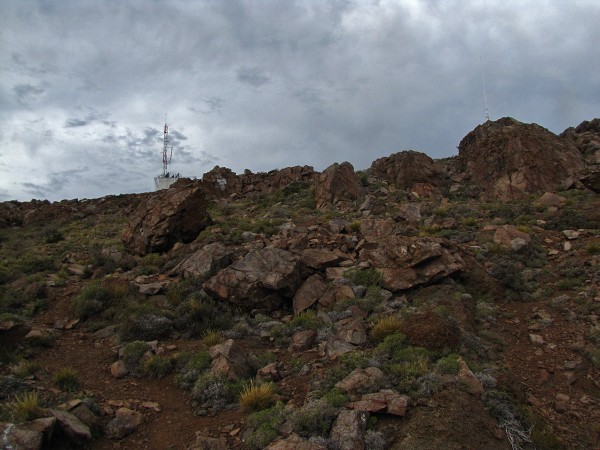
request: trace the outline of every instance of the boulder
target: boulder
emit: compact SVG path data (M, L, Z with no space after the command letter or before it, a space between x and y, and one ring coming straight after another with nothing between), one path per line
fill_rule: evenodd
M554 193L549 192L545 192L541 197L536 200L536 204L537 204L549 207L558 207L562 206L567 202L567 198Z
M231 262L233 251L226 248L221 242L217 242L206 245L181 262L172 270L171 274L176 275L180 274L185 278L197 278L206 279L213 275L220 270L228 266Z
M396 153L389 156L377 159L372 163L371 168L373 174L398 188L411 192L415 192L421 197L427 197L440 195L440 189L448 185L447 181L442 170L430 157L423 153L410 150Z
M318 333L314 330L304 330L295 333L292 337L292 340L289 346L288 351L293 353L298 352L302 352L310 349L314 346L316 339Z
M474 395L480 396L484 393L484 389L481 383L477 377L473 373L469 368L466 363L461 357L458 361L459 366L459 370L458 377L465 387L468 392Z
M327 290L327 286L322 276L318 274L314 274L305 281L296 292L294 296L293 303L294 314L297 314L309 308L316 303L319 299Z
M344 208L358 199L361 192L361 185L352 165L346 161L340 164L336 163L328 167L317 179L315 183L315 196L317 209L321 209L329 205L338 206L336 207Z
M314 442L311 442L305 439L294 433L284 439L276 441L265 448L267 450L327 450L327 447Z
M117 409L115 416L107 425L105 430L107 437L117 440L123 438L132 433L142 424L143 420L142 414L138 412L125 407L121 407Z
M333 360L344 354L356 349L356 347L348 342L334 336L330 336L327 341L319 343L319 348L320 354L327 357L332 360Z
M151 194L141 202L130 218L128 227L122 235L122 240L127 249L141 256L151 253L168 251L178 242L188 243L194 240L202 230L208 226L212 221L206 209L208 203L200 186L190 180L180 179L168 189L158 191Z
M42 432L29 428L26 423L17 425L10 423L0 422L0 441L5 449L42 450L43 440L43 436Z
M247 360L247 351L237 342L232 339L229 339L223 343L215 345L208 350L212 359L211 372L216 375L222 375L231 380L238 380L251 376L251 370Z
M399 393L391 389L383 389L378 392L366 394L361 397L360 400L347 404L346 406L356 410L374 413L385 413L402 417L406 415L407 410L410 397Z
M318 300L319 308L321 310L331 310L335 305L338 301L348 299L355 298L355 294L351 287L347 285L339 285L328 289Z
M364 437L370 415L364 411L342 409L338 415L332 427L330 435L333 440L337 442L339 450L365 450Z
M378 367L370 367L363 369L356 369L345 378L334 385L351 395L355 395L361 391L368 391L377 386L377 384L385 378L384 374Z
M343 261L349 260L347 256L340 254L342 252L333 251L321 248L310 248L302 251L301 254L302 259L306 266L317 270L321 270L328 267L337 266Z
M203 435L197 432L196 439L193 445L187 448L187 450L228 450L229 448L227 443L227 439L223 436L217 438Z
M493 237L494 243L510 248L515 251L519 251L523 248L527 248L531 246L531 236L527 233L519 230L515 227L511 225L504 225L496 228Z
M581 153L571 141L562 138L536 124L525 124L511 118L506 117L495 121L489 121L477 127L463 138L459 145L459 156L460 164L468 179L482 190L481 198L485 200L498 199L504 200L524 198L531 194L539 194L557 189L561 181L581 171L584 167L584 161Z
M433 282L464 269L465 263L457 252L452 250L449 243L443 239L431 238L408 237L396 235L387 238L378 243L375 248L362 250L360 254L360 260L368 263L382 274L384 288L392 292L397 292Z
M299 257L287 251L275 248L264 248L250 251L244 258L235 262L209 279L203 286L207 293L218 299L251 308L277 309L284 299L291 299L302 282L304 267Z
M64 434L75 444L82 444L91 440L92 436L89 427L80 421L76 416L69 412L53 409L51 409L50 412L57 422Z

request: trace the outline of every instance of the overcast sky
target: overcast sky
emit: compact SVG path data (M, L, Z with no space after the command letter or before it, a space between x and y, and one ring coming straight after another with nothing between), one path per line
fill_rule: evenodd
M461 138L485 119L482 76L484 72L491 120L509 115L524 122L535 122L556 133L600 115L600 1L444 0L271 0L104 0L1 0L0 13L0 200L89 198L153 190L153 177L162 171L162 131L166 107L174 149L171 171L198 178L218 164L240 173L247 168L255 172L306 164L320 171L335 162L350 161L357 170L368 168L373 160L406 149L420 150L435 158L455 155Z

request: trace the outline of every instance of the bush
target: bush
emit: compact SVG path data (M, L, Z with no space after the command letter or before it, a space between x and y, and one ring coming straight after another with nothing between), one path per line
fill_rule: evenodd
M278 431L284 421L285 406L279 401L275 406L250 414L248 418L248 429L252 430L244 442L250 449L255 450L265 449L272 441L276 439L279 433Z
M290 422L294 431L304 437L308 437L317 435L322 436L327 435L337 414L337 409L322 399L311 401L292 413L290 417Z
M51 229L47 229L44 233L44 242L48 244L56 243L61 241L64 240L64 236L60 230L53 228L49 228Z
M402 320L395 316L389 316L381 319L372 327L371 332L371 337L374 341L379 342L383 341L386 337L392 334L400 332L402 327Z
M240 406L245 410L252 411L262 410L272 406L275 402L275 386L271 383L267 383L257 384L253 382L247 385L241 393L239 399Z
M194 353L181 353L176 356L176 364L179 368L179 373L177 376L177 382L185 389L191 389L194 385L200 375L210 368L212 361L210 354L206 351L201 351Z
M325 394L321 399L323 400L335 408L340 408L350 401L350 399L346 393L340 388L334 387Z
M125 346L122 353L122 358L126 366L130 371L135 372L139 367L139 363L142 358L150 348L146 342L142 341L133 341Z
M71 368L65 367L67 368L62 368L57 371L54 376L54 383L57 387L63 391L67 392L71 392L75 391L79 389L81 385L78 372Z
M221 331L209 329L202 334L202 343L208 347L212 347L213 346L221 343L224 339L223 335Z
M16 395L14 399L5 406L6 409L13 421L19 423L35 419L41 416L42 410L39 403L39 398L36 392L26 392L21 394Z
M126 341L133 340L139 340L150 341L160 339L168 335L172 329L172 323L170 319L166 317L153 314L143 314L129 319L122 325L120 332L121 338Z
M143 365L143 373L153 378L161 378L167 375L173 370L175 362L173 358L157 355L155 355L146 360Z
M186 329L191 336L196 336L201 335L209 330L224 330L230 328L233 322L233 315L225 302L218 302L200 293L192 293L186 299L178 308L178 317L176 324L179 328Z
M75 298L72 303L72 309L79 319L83 320L89 318L105 309L106 305L110 299L110 294L102 285L100 280L96 280L89 283Z
M439 359L436 364L436 367L439 372L443 374L457 375L460 367L458 361L460 357L454 353Z
M387 356L391 359L395 359L396 354L403 348L405 348L404 344L406 339L405 335L398 333L393 333L393 334L386 336L381 343L377 345L376 350L377 353Z
M229 404L234 403L238 398L244 386L242 382L237 382L229 380L221 376L206 372L197 379L192 390L192 397L196 400L216 410L222 410Z
M292 318L292 320L287 324L290 329L300 328L305 329L311 329L316 330L323 326L323 322L317 317L316 313L312 310L307 310L301 312Z
M355 285L359 285L367 287L372 286L376 286L380 285L383 278L381 273L374 268L370 268L368 269L363 269L359 270L355 269L349 269L344 273L344 277L351 280Z

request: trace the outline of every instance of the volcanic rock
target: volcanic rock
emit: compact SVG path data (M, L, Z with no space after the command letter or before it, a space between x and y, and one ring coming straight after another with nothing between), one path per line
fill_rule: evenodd
M344 208L359 198L361 190L361 185L352 165L347 162L340 164L336 163L328 167L318 178L315 183L315 196L317 209L321 209L329 204L340 208Z
M390 183L396 187L411 192L415 191L420 196L428 196L439 194L439 190L448 184L440 167L438 167L430 157L423 153L410 150L393 154L387 157L379 158L372 163L371 168L374 174L380 178Z
M106 435L112 439L122 439L136 430L143 422L143 416L138 412L125 407L121 407L116 412L115 418L114 418L106 425Z
M395 235L387 238L378 243L376 248L362 250L360 254L360 261L367 261L383 275L383 287L392 292L396 292L432 282L464 269L465 264L459 254L446 247L448 243L442 239L410 237Z
M265 308L270 309L277 308L283 299L292 297L302 282L304 267L299 257L284 250L273 248L264 248L250 251L245 257L222 270L206 282L203 287L209 294L219 299L251 308Z
M129 225L122 236L123 243L131 251L141 256L151 253L168 251L178 242L188 243L195 239L202 230L211 223L211 219L206 209L207 201L199 184L183 179L173 184L170 188L153 193L140 203L130 220Z
M194 253L179 264L172 270L172 275L181 274L185 278L197 278L206 279L214 274L218 271L226 267L231 263L232 251L219 242L215 242L204 246L199 250Z
M584 168L584 162L581 154L572 142L561 138L537 124L525 124L511 118L506 117L493 122L489 121L477 127L463 138L459 146L459 159L468 179L482 189L482 198L487 200L492 199L500 199L504 200L524 198L529 194L555 190L562 180L579 172Z
M327 286L322 276L318 274L314 274L308 278L296 292L293 301L294 314L297 314L302 311L309 308L318 301L321 296L326 292Z
M317 443L309 441L305 439L294 433L286 438L272 443L264 449L269 450L325 450L328 448Z
M367 412L361 411L342 409L338 415L334 423L330 434L332 439L336 441L340 450L361 450L365 449L364 438L368 421L370 416Z
M231 380L236 380L245 378L250 376L250 368L247 361L247 354L240 344L232 339L229 339L223 343L216 345L210 348L209 352L212 359L211 372L216 375L222 375Z

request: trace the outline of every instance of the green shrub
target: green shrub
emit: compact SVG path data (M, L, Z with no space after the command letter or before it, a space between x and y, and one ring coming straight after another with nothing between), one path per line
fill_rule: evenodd
M142 370L144 374L153 378L161 378L167 375L173 370L175 362L173 358L157 355L155 355L147 359L143 364Z
M141 315L130 317L122 325L120 331L121 339L125 341L136 340L151 341L163 338L169 334L172 330L172 321L168 318L164 316L155 314L141 314Z
M221 343L224 339L223 333L218 330L209 329L202 334L202 343L208 347L212 347L213 346Z
M101 280L94 280L84 287L80 294L75 297L72 303L72 308L79 319L86 319L104 310L110 299L110 294L102 285Z
M240 406L245 410L250 411L256 411L268 408L275 403L275 385L271 383L254 383L252 380L243 390L240 394L239 399Z
M55 373L54 378L54 383L57 387L63 391L68 392L73 392L79 389L81 385L79 375L77 371L71 368L66 367L60 369Z
M311 310L307 310L299 313L293 317L291 321L287 325L292 329L301 328L306 330L307 329L317 330L323 326L322 320L317 317L315 311Z
M320 398L335 408L340 408L350 401L350 399L346 393L340 388L334 387L326 393Z
M26 378L36 374L37 373L42 371L42 366L38 363L30 361L22 360L15 366L11 367L11 373L19 378Z
M200 375L210 368L212 361L210 354L206 351L200 351L195 353L183 352L176 356L175 361L179 371L176 379L179 385L185 389L191 389L194 385Z
M150 348L146 342L142 341L134 341L127 344L124 348L122 352L122 358L126 366L130 371L134 372L139 369L139 365L140 361L144 355Z
M245 441L246 446L253 450L258 450L266 448L271 442L277 438L279 429L283 424L285 417L285 408L283 403L279 402L270 408L255 412L248 416L248 429L252 430L249 434Z
M184 302L179 305L178 310L177 318L175 323L178 328L186 330L192 336L196 336L201 335L209 330L222 330L229 329L233 323L233 316L229 307L223 302L218 302L198 292L189 295Z
M5 407L13 421L19 423L28 421L40 417L42 413L42 409L40 405L38 394L34 392L26 392L21 394L17 394L13 400L8 403Z
M322 399L311 401L292 413L290 417L290 422L294 431L303 437L318 436L325 436L328 434L332 424L337 414L337 409Z
M64 240L64 236L61 231L55 228L50 228L44 231L44 241L46 244L50 244L59 242L63 240Z
M394 333L385 337L382 342L377 345L376 350L377 353L381 354L393 359L398 352L405 347L406 336L400 333Z
M400 333L402 326L402 320L395 316L388 316L381 319L376 323L373 326L371 330L371 337L374 341L379 342L383 341L386 337L396 333Z
M455 354L451 354L446 356L439 359L436 363L436 367L439 372L443 374L457 375L460 367L458 361L460 357Z
M368 287L371 286L376 286L380 285L383 277L381 273L374 268L367 269L349 269L344 273L344 277L351 280L355 285L359 285Z
M245 386L243 381L231 381L222 376L216 375L206 372L201 375L197 379L192 390L192 397L197 401L210 405L213 409L218 410L224 409L228 405L236 402L240 394Z

